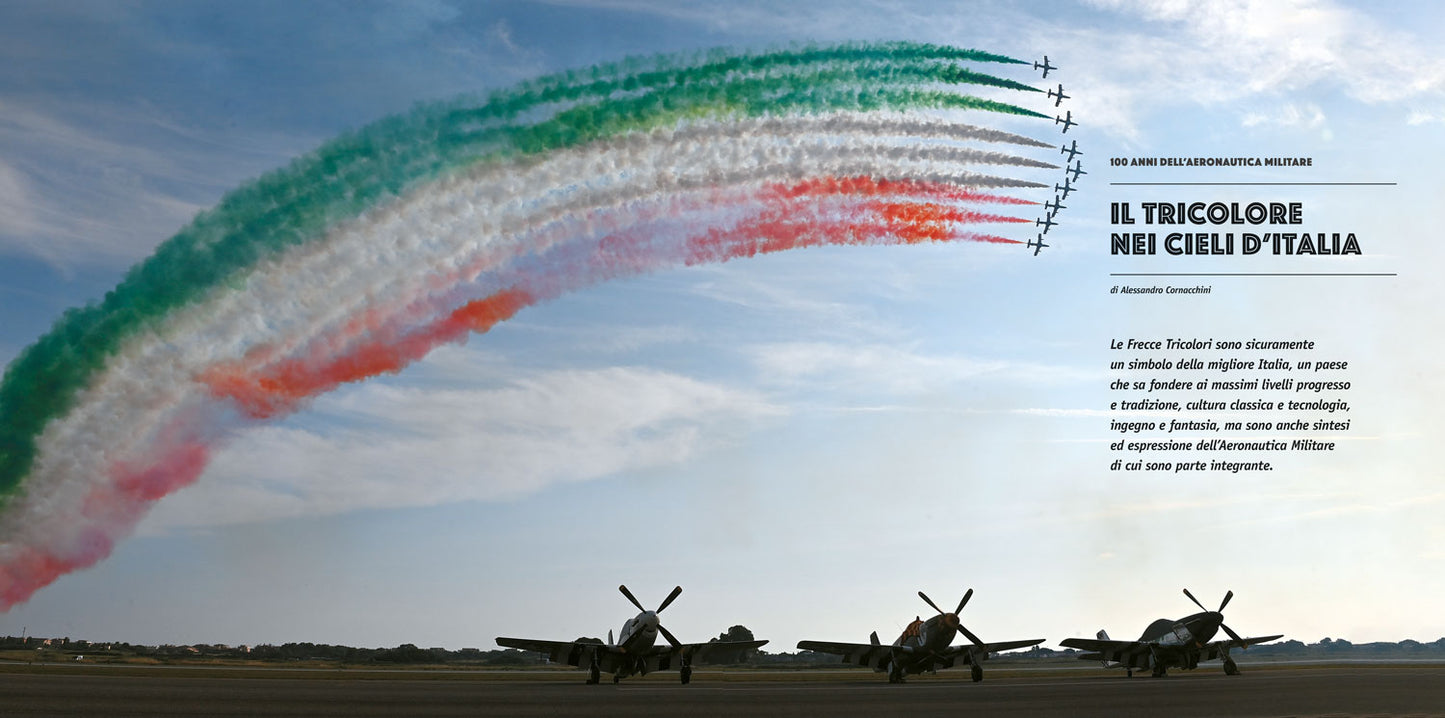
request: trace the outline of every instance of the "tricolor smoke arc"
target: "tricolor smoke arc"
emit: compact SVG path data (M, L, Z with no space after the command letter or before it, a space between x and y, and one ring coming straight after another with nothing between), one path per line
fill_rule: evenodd
M400 370L438 346L487 330L529 306L613 278L806 247L954 242L1019 243L1006 236L1020 206L1038 204L1011 194L1045 186L1010 175L1053 165L1018 153L1053 145L978 124L1002 115L1051 119L1017 104L966 93L1035 99L1035 88L967 67L1027 63L979 51L906 42L635 60L540 78L484 99L427 105L343 136L230 194L158 248L99 303L70 311L9 365L0 388L0 610L11 608L60 576L104 559L156 501L199 478L215 447L248 426L296 412L307 400L345 383Z

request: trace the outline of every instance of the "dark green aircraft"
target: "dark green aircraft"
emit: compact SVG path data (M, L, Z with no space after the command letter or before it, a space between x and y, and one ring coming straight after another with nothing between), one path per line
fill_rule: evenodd
M1242 638L1223 622L1222 611L1232 598L1232 591L1227 592L1218 609L1214 611L1208 610L1185 588L1183 593L1203 611L1177 620L1159 619L1150 624L1137 641L1110 640L1104 631L1099 631L1097 639L1068 638L1060 642L1062 646L1090 651L1078 658L1101 661L1106 668L1124 668L1130 677L1135 668L1149 668L1155 678L1165 676L1168 668L1175 667L1187 670L1196 668L1201 661L1223 658L1224 673L1236 676L1240 670L1228 652L1234 648L1245 649L1249 646L1279 639L1282 635ZM1211 641L1220 628L1229 636L1229 640Z

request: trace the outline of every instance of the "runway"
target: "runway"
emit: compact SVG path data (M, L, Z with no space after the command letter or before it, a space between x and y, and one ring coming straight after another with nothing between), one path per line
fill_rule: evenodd
M1212 669L1160 678L1124 678L1120 673L1000 674L975 684L954 672L915 678L902 686L836 674L713 675L699 670L690 686L679 685L676 673L662 673L613 685L583 685L583 675L534 677L468 673L421 679L398 673L357 675L340 672L275 671L276 677L215 677L204 671L157 670L108 675L103 671L50 670L34 673L0 671L0 716L486 716L707 715L833 716L930 715L961 712L984 716L1142 716L1185 718L1193 716L1445 716L1445 665L1296 667L1253 670L1232 678Z

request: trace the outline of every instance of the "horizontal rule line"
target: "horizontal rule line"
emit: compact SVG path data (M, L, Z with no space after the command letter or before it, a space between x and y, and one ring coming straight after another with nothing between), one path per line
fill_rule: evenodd
M1398 182L1109 182L1113 186L1397 186Z
M1109 276L1122 277L1207 277L1211 276L1226 277L1249 277L1253 276L1266 277L1307 276L1322 277L1389 277L1398 276L1398 273L1391 272L1385 273L1318 273L1298 272L1294 273L1244 272L1236 273L1110 273Z

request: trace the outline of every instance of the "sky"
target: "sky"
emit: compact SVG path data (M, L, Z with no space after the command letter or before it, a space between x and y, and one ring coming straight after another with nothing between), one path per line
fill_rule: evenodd
M1445 115L1444 9L1434 3L1103 1L1069 3L437 2L384 3L9 2L0 9L0 363L8 364L70 308L97 301L158 246L227 193L338 136L423 103L478 95L552 72L633 56L723 47L756 52L807 42L906 40L977 48L1031 61L1048 54L1078 128L1013 117L994 126L1049 141L1077 139L1086 171L1043 252L973 244L815 248L606 282L525 309L485 334L441 347L400 373L337 388L292 414L229 435L197 482L160 500L105 561L58 579L0 617L0 632L156 644L290 642L492 648L500 635L562 640L604 634L635 613L616 585L654 605L683 585L664 622L683 641L703 641L741 623L779 652L804 639L844 641L893 634L930 609L914 595L921 589L946 609L975 588L962 622L985 640L1137 635L1153 618L1194 613L1183 587L1211 608L1232 589L1226 621L1240 634L1367 642L1441 638L1445 564L1438 372L1441 251L1431 210L1445 199L1439 135ZM1278 455L1271 473L1111 472L1110 418L1146 418L1110 410L1114 339L1312 339L1315 358L1347 361L1352 427L1332 453ZM1111 201L1301 201L1308 231L1356 233L1361 256L1110 256ZM1385 276L1212 277L1210 295L1110 295L1122 272L1372 273ZM1109 157L1313 157L1311 168L1116 167ZM1390 182L1371 186L1140 187L1113 182ZM1026 64L997 72L1043 88Z

